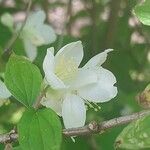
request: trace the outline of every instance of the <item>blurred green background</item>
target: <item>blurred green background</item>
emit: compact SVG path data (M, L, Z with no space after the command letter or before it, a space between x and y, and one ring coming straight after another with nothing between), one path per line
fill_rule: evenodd
M67 43L74 41L81 40L84 47L84 58L82 65L86 62L93 56L108 48L113 48L114 52L110 53L107 60L103 66L113 72L117 79L118 94L117 97L109 102L102 104L98 104L102 107L97 113L93 109L89 109L87 117L87 123L93 120L100 121L105 120L138 111L141 109L136 99L137 95L144 89L150 80L150 27L142 25L134 15L132 11L134 7L141 0L33 0L31 11L39 9L43 9L47 15L46 22L54 28L58 36L54 44L38 47L38 55L34 63L39 66L42 73L42 62L46 53L46 49L51 46L53 46L58 50ZM70 138L65 138L62 145L63 150L105 150L113 150L115 140L118 134L120 133L124 126L120 126L107 131L100 135L96 135L85 137L76 138L76 142L74 144ZM0 107L0 133L9 132L16 124L20 118L24 108L12 98ZM27 1L23 0L0 0L0 16L6 12L13 14L16 21L24 19ZM7 27L5 27L0 21L0 54L2 53L6 44L12 36L12 34ZM13 47L14 52L19 55L24 55L24 48L21 41L18 39ZM5 69L5 63L7 62L0 61L0 78L3 78L3 74ZM0 145L0 149L4 149L2 145Z

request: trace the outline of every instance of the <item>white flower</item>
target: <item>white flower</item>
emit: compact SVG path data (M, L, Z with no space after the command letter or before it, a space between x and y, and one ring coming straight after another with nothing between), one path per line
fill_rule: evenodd
M85 103L93 102L97 103L109 101L117 95L117 88L113 85L116 83L116 79L114 75L109 71L101 67L101 66L105 61L107 57L108 52L112 51L112 49L108 49L92 58L81 68L78 68L82 60L83 56L83 49L82 45L80 41L68 44L58 51L58 52L54 57L54 48L49 48L45 57L43 64L43 68L45 73L45 77L48 83L55 91L59 93L64 93L59 97L55 98L51 95L47 95L45 99L41 102L44 106L52 108L55 111L60 115L62 115L65 127L70 128L83 126L85 124L86 116L86 110ZM58 104L59 106L59 112L58 109ZM57 104L57 109L55 108Z
M64 91L59 90L55 90L51 88L49 88L46 94L46 97L43 97L42 102L41 101L42 105L47 106L51 106L51 107L60 117L62 114L61 110L62 106L62 98L64 95ZM47 100L48 97L50 100Z
M0 80L0 106L4 103L6 99L8 99L11 95L11 94L8 90L4 83Z
M23 41L23 42L27 56L33 61L36 58L37 54L37 47L45 44L49 44L55 41L56 39L56 35L54 31L51 26L44 23L45 19L46 19L46 15L45 15L44 11L40 10L35 12L34 12L28 16L25 26L24 26L20 35L20 37ZM22 25L22 23L17 23L15 29L13 29L14 23L13 17L9 14L8 13L2 15L1 20L4 25L8 26L11 31L14 32L14 31L17 32L19 31Z
M80 41L76 41L78 42L73 42L69 44L68 44L59 50L58 52L54 57L54 49L53 47L48 49L47 51L47 55L45 57L43 64L43 68L45 73L45 77L50 86L55 89L63 89L73 87L78 85L79 84L83 85L87 83L92 83L97 81L97 77L95 73L93 73L93 71L86 69L80 69L78 68L82 60L83 56L83 49L82 45ZM78 80L81 82L76 82ZM82 81L79 80L81 79Z
M40 46L44 44L49 44L55 41L56 39L56 35L54 31L51 26L44 24L44 23L46 16L44 12L45 11L40 10L40 11L35 12L30 15L27 20L26 24L23 29L21 33L21 37L23 40L26 52L28 57L32 60L34 60L37 55L37 46ZM17 27L18 30L22 24L18 24Z
M13 27L14 23L13 18L9 13L6 13L2 15L1 18L1 22L5 25L12 31L13 31Z

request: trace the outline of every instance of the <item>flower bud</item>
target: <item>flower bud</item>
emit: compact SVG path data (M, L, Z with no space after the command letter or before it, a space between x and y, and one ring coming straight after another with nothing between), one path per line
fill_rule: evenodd
M150 108L150 83L140 95L139 93L138 100L139 105L146 109Z
M1 20L2 24L6 26L12 31L13 29L14 21L12 15L8 13L6 13L1 16Z

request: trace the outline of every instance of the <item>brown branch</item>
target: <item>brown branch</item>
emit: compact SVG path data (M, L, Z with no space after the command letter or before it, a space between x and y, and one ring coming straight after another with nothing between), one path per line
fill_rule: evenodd
M87 125L83 127L71 129L65 129L63 130L63 134L67 136L75 136L88 135L98 133L102 133L107 129L114 128L112 127L118 126L124 124L126 124L134 120L136 120L148 114L150 114L150 110L147 110L143 111L131 114L131 115L124 116L116 118L106 121L100 122L101 123L92 122Z
M68 21L66 22L66 26L67 34L70 35L71 35L72 28L72 24L71 20L72 16L72 0L68 0L68 4L67 9L66 17Z
M49 23L48 15L49 11L49 1L48 0L44 0L42 3L42 6L44 11L46 15L46 21L45 19L46 23Z
M114 1L110 1L110 13L108 21L107 31L105 40L104 45L103 44L104 49L106 48L113 47L115 37L118 23L118 13L120 9L120 5L121 1L120 0L116 0Z
M10 131L9 133L3 134L0 135L0 143L6 144L4 143L10 143L16 141L18 139L18 135L15 130Z
M94 121L83 127L68 129L64 129L63 131L63 135L67 137L74 136L79 136L90 135L94 134L99 133L99 134L105 132L105 130L121 125L126 124L133 121L138 119L149 114L150 114L150 110L143 110L145 111L136 112L138 113L133 113L133 114L120 117L98 123ZM2 134L0 136L0 143L7 143L15 141L18 139L18 135L13 129L10 133Z
M11 49L13 45L16 41L17 39L20 35L27 21L27 19L29 15L30 10L32 2L32 0L29 0L28 5L26 11L26 16L18 32L15 33L10 40L5 48L5 50L3 54L3 56L10 55Z
M72 10L72 0L68 0L67 3L66 13L65 18L65 22L63 26L61 35L58 37L58 42L56 50L57 49L58 50L62 47L64 40L64 36L66 28L68 25L69 23L70 25L69 24L70 27L69 28L71 29L70 18L71 20ZM69 31L68 34L70 34Z

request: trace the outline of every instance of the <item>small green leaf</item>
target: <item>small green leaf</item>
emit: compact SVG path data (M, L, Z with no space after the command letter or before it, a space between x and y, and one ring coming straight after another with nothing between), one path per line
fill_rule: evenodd
M7 87L11 93L19 102L23 103L26 107L32 106L36 99L39 94L41 86L42 78L41 74L38 68L28 60L23 57L15 55L12 55L9 60L6 66L5 79L5 83Z
M116 143L116 148L129 149L135 149L135 150L139 149L150 148L150 116L145 116L147 117L144 117L138 120L131 123L126 127L124 129L118 137L117 136Z
M18 125L19 141L20 147L21 145L22 150L59 150L60 148L61 143L62 139L62 131L61 124L58 117L55 112L50 109L46 109L41 109L37 111L33 110L29 110L24 113L22 118Z
M150 25L150 0L145 0L144 3L141 4L136 6L134 9L134 12L135 14L141 22L145 25Z

